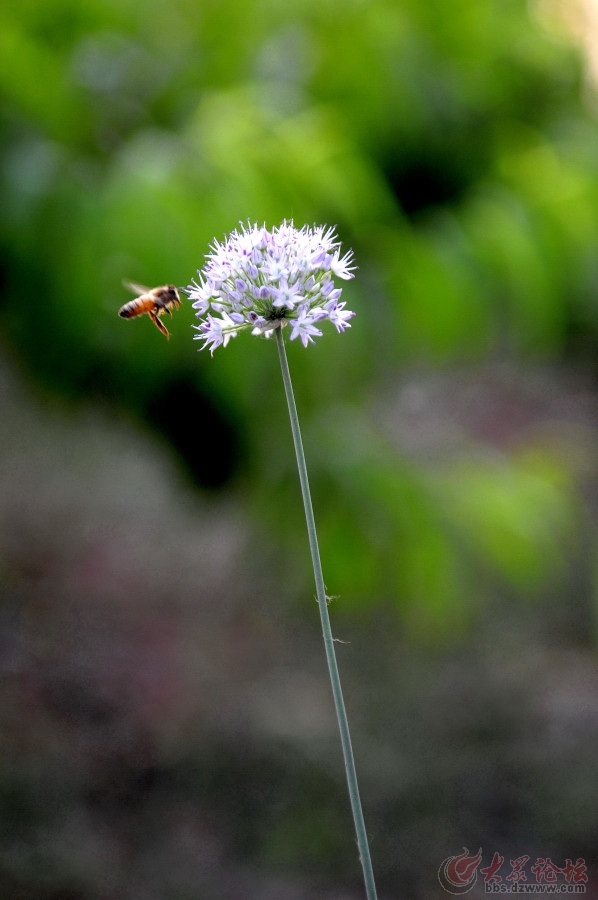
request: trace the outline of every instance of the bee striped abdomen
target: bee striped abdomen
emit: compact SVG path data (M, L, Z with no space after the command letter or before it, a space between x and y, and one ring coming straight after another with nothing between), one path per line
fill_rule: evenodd
M134 299L128 302L119 310L119 314L121 317L128 318L143 314L155 308L155 301L151 298L147 297Z

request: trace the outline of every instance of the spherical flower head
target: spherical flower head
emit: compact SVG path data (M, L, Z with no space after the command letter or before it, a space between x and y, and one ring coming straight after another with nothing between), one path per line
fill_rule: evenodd
M341 256L340 243L333 228L322 226L295 228L292 222L285 222L271 230L250 224L232 232L222 243L214 241L196 280L185 289L200 321L195 338L203 342L200 350L210 346L212 355L217 346L224 346L242 330L250 329L253 334L270 337L276 328L291 325L290 340L299 338L305 347L322 334L321 323L328 319L340 333L350 326L349 319L355 315L340 302L341 289L336 287L334 277L344 280L353 278L353 255L351 250Z

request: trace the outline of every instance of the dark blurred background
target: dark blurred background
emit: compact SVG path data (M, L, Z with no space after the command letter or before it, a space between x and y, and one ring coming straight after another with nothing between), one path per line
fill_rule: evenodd
M360 268L343 295L357 315L349 332L288 349L303 427L333 622L380 899L446 897L436 874L445 857L482 848L486 866L496 851L510 859L586 860L589 898L598 891L598 662L597 658L598 368L598 18L591 0L384 0L284 3L280 0L8 0L0 8L1 89L0 504L0 894L4 900L358 900L363 892L331 699L277 356L272 342L242 336L212 357L197 352L189 303L169 321L170 343L145 318L125 323L116 312L128 298L121 280L184 285L193 277L211 243L242 221L334 224Z

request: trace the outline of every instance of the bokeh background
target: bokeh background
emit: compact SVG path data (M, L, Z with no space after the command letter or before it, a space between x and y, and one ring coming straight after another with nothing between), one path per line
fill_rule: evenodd
M587 862L591 898L598 886L598 673L596 624L598 477L598 241L597 14L594 0L298 0L5 0L0 9L1 158L0 437L0 895L7 900L308 900L352 900L363 895L325 662L277 355L273 343L242 336L212 357L196 353L188 304L172 319L170 343L146 319L120 321L124 277L146 284L189 283L211 242L244 221L334 224L360 269L343 296L357 315L342 338L332 331L309 348L289 346L309 465L332 615L380 898L443 898L436 871L446 857L482 847L486 866L496 850L508 860L546 858Z

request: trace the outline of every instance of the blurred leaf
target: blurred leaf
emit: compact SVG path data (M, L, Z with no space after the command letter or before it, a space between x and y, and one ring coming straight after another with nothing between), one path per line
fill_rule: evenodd
M575 505L566 472L561 463L537 451L507 460L461 460L447 471L442 489L446 499L446 513L451 523L479 557L490 562L521 592L535 591L563 573L570 550L575 520Z

